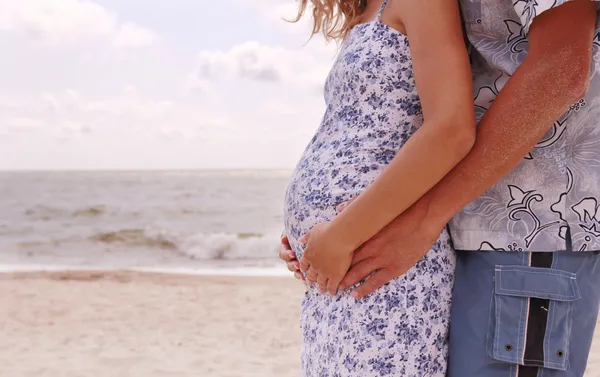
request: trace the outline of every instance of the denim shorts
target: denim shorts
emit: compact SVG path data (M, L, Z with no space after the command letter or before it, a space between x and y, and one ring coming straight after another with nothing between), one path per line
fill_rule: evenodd
M487 251L457 251L457 264L451 317L448 377L583 377L586 366L598 314L600 295L600 257L598 252L550 252L527 253Z

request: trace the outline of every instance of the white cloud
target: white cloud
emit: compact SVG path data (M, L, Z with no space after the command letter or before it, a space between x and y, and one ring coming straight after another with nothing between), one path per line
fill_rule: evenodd
M299 114L300 111L297 106L295 106L288 104L276 101L266 101L262 107L264 112L268 114L275 114L287 116L291 116Z
M0 127L5 135L17 130L30 130L34 129L38 132L56 136L66 133L90 134L96 132L116 131L126 133L130 131L142 132L148 134L164 135L166 133L183 135L187 137L200 136L202 130L228 127L230 121L226 116L215 116L195 106L163 100L142 98L134 88L125 88L122 92L103 99L87 99L75 90L67 90L62 93L48 93L23 99L18 104L14 101L5 107L0 101Z
M327 43L322 36L316 35L309 41L310 32L312 28L311 6L309 5L304 16L298 23L287 22L297 17L298 3L287 0L232 0L235 5L242 6L255 11L260 15L262 22L268 25L276 26L278 30L287 32L288 37L284 47L262 43L258 41L248 41L234 46L227 50L209 50L201 51L198 56L198 64L196 70L192 76L192 81L198 86L202 86L206 89L215 78L238 79L249 79L254 81L291 83L314 87L320 93L327 74L331 66L338 47L335 42Z
M335 45L326 45L317 37L307 44L308 29L296 34L282 31L298 27L281 19L295 15L295 6L284 0L229 0L221 2L185 1L172 8L167 1L111 0L0 0L0 47L4 51L0 82L0 169L225 168L290 167L294 165L318 125L324 110L322 86L335 54ZM245 33L218 33L203 38L238 15L241 2L245 2L244 15L236 26ZM215 15L199 24L193 14ZM132 52L128 49L149 45L157 47ZM155 17L162 12L170 13L164 17ZM160 36L149 30L160 30ZM35 46L60 48L30 48Z
M265 45L255 41L250 41L233 47L227 51L215 50L207 50L199 53L197 67L191 77L193 83L207 87L211 81L222 79L230 80L241 79L263 82L281 82L302 85L315 85L322 86L330 66L333 54L331 50L322 46L290 49Z
M0 105L0 169L15 167L31 169L140 168L204 168L208 167L237 168L293 166L310 137L322 113L322 104L314 100L307 102L298 97L290 97L287 101L275 99L247 98L249 110L240 108L236 102L228 112L227 107L213 106L203 101L195 102L184 99L168 100L149 98L131 87L99 99L72 89L60 92L21 97Z
M113 39L113 43L116 47L127 48L135 48L148 46L153 44L157 40L157 36L150 31L132 23L128 22L121 25L115 34Z
M64 122L62 130L67 132L78 133L87 134L92 132L94 128L89 124L81 123L74 121L67 121L65 122Z
M295 19L298 13L299 8L297 2L293 2L286 0L236 0L237 4L256 9L262 17L264 21L277 27L281 30L294 35L308 37L312 27L312 20L310 16L310 5L307 10L304 16L296 23L288 22Z
M286 67L281 59L285 59L286 51L281 48L276 48L262 45L257 42L248 42L243 44L235 46L228 51L212 51L208 50L200 52L198 56L198 64L195 75L198 79L206 81L219 77L231 79L239 78L244 79L250 79L260 81L280 81L287 74Z
M10 33L25 36L44 43L54 45L72 45L93 39L105 40L117 47L143 47L153 43L156 39L154 33L137 25L119 20L117 14L89 0L0 0L0 32Z
M8 117L2 121L9 132L10 131L15 131L19 132L28 131L32 131L42 127L44 121L40 119L36 119L28 117L16 116Z
M140 97L133 88L126 88L121 94L117 95L113 98L99 100L77 101L76 110L86 114L116 117L127 117L144 120L158 119L165 116L174 110L175 105L171 101L163 100L149 100L140 98ZM65 104L69 104L68 99Z

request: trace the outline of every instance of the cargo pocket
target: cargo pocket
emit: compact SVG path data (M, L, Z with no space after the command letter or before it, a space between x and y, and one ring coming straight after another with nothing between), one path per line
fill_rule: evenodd
M558 370L566 370L568 366L569 345L572 322L572 302L581 298L580 296L575 274L570 272L545 268L522 266L495 266L495 286L490 317L487 340L487 352L494 362L501 362L529 366L538 366ZM536 313L545 313L539 317L529 318Z

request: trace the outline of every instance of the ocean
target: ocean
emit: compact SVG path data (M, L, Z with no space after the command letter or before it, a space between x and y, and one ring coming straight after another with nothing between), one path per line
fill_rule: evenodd
M276 254L283 225L282 210L285 190L291 171L154 171L134 172L116 171L112 172L0 172L0 264L5 269L38 269L42 268L178 270L184 272L211 271L216 274L234 271L245 271L249 274L261 274L275 271L281 273L283 267Z

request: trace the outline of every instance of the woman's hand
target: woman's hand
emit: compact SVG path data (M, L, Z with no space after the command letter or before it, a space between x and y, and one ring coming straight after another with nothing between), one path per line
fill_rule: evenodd
M332 227L330 222L324 222L315 225L309 232L302 237L299 241L306 245L303 255L300 261L300 270L305 273L310 284L317 283L321 293L329 292L330 295L335 296L339 285L349 269L353 258L354 247L345 242L345 237L341 234L336 233Z
M299 280L305 280L304 276L300 270L300 266L295 253L291 248L287 235L284 232L282 235L280 249L279 254L279 258L285 262L287 267L289 271L294 273L294 277Z

